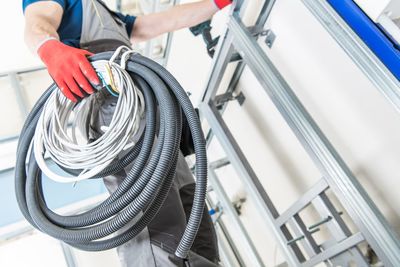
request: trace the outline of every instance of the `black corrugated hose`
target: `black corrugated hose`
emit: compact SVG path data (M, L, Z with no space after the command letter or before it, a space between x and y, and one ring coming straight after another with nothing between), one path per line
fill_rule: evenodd
M110 249L119 246L133 238L143 230L155 216L164 202L173 182L178 157L180 140L182 128L182 114L186 117L193 139L196 161L196 186L192 210L184 233L175 253L179 258L185 258L192 245L201 221L204 207L207 184L207 162L205 146L205 141L198 117L186 93L173 76L161 66L153 61L138 54L132 54L126 68L145 97L146 115L146 128L139 141L125 156L108 167L94 178L101 178L116 173L134 161L133 166L124 180L115 192L110 195L106 200L94 208L81 214L69 216L63 216L55 213L48 208L43 194L41 171L36 162L33 153L29 148L35 133L35 128L44 105L47 99L56 86L52 85L40 98L33 108L26 121L21 132L17 150L17 157L15 173L15 187L18 204L25 218L37 229L76 248L89 251L97 251ZM91 61L102 60L109 60L112 55L112 51L91 56ZM133 226L123 232L116 233L136 217L141 216ZM157 107L159 111L159 120L156 119ZM158 127L155 121L159 121Z

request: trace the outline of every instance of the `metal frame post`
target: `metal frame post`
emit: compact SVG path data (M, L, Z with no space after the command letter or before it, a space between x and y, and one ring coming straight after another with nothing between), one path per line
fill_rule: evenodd
M16 73L9 73L8 76L9 76L11 85L15 93L18 105L21 113L24 118L28 117L29 111L27 103L27 102L24 96L23 90L17 75L19 75Z
M237 234L241 240L241 246L245 248L246 254L250 256L252 266L256 267L258 266L263 267L265 266L261 259L261 258L256 249L250 238L241 221L235 209L232 205L229 198L218 179L214 169L210 164L209 173L209 180L212 187L214 191L218 194L221 204L223 208L223 212L229 216L231 224L234 226Z

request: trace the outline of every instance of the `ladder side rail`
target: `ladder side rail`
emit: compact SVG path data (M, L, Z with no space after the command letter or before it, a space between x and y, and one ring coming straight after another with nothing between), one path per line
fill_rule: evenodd
M229 198L222 185L218 179L218 177L214 169L209 168L209 177L210 183L213 189L217 194L223 209L223 212L230 218L230 222L235 229L236 234L237 234L241 241L241 247L245 249L246 254L248 255L251 261L251 266L258 267L256 266L265 267L265 266L255 246L247 232Z

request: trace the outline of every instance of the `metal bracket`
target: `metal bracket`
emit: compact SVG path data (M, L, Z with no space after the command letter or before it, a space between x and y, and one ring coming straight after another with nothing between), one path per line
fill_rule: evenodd
M252 36L256 37L261 36L265 36L265 35L267 31L267 30L264 29L263 26L259 25L255 25L253 26L247 27L248 30Z
M271 48L276 38L276 36L272 30L270 29L265 29L261 26L251 26L253 27L248 27L248 29L251 35L255 37L260 37L265 36L265 42L269 48Z
M238 95L234 96L232 92L228 92L223 94L215 96L215 107L216 105L217 109L222 108L223 104L229 101L237 100L239 104L240 105L242 106L246 98L245 97L243 93L241 91Z
M212 218L214 224L218 223L220 220L223 213L223 208L220 202L216 203L215 207L211 208L209 212L210 216L215 215Z
M244 197L245 198L240 198L235 201L232 202L232 204L236 211L239 216L241 215L241 211L243 206L243 203L245 203L247 199Z
M266 30L264 35L260 35L262 36L266 36L265 41L266 45L270 48L272 48L274 42L276 38L276 36L272 30L271 29L267 29L269 30Z

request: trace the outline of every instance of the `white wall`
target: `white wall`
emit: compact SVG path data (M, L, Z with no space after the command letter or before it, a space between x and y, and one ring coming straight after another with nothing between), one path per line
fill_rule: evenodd
M313 117L347 163L394 228L400 233L400 196L397 191L400 186L400 175L397 170L400 157L400 142L398 138L400 131L400 116L377 91L370 82L301 3L301 1L281 0L276 3L268 24L277 36L272 49L267 48L261 38L260 43ZM243 108L233 102L225 113L224 117L230 128L279 211L284 211L322 176L317 170L252 74L246 70L237 88L247 97ZM206 84L208 71L211 65L199 38L189 37L188 31L180 31L175 37L168 66L184 87L193 92L195 103ZM269 266L273 266L282 259L275 255L275 243L269 231L265 229L263 219L258 217L257 211L249 204L244 212L243 220L254 238L262 257ZM218 173L228 192L233 196L239 191L241 186L235 181L235 174L232 170L226 169ZM256 17L255 12L262 1L251 1L245 20L249 23ZM214 148L208 157L217 159L221 154L219 149ZM308 223L317 222L311 211L305 218ZM224 20L220 18L218 22L220 27Z
M24 22L22 8L22 1L6 1L0 4L0 30L2 38L0 53L0 72L8 71L23 68L27 68L40 65L40 61L31 54L24 44L23 34Z

